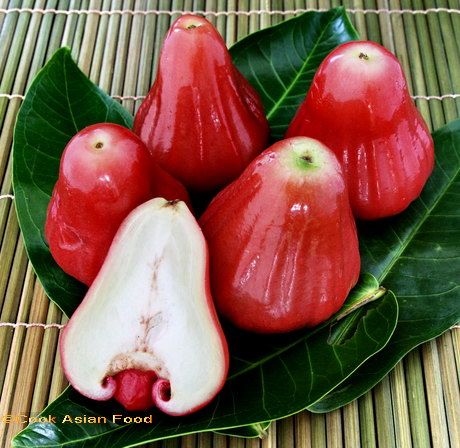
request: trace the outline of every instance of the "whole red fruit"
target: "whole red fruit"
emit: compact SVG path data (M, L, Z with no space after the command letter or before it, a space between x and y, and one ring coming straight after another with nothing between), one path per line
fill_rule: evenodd
M265 333L286 332L306 326L314 326L327 319L340 308L359 277L360 261L355 224L349 204L348 193L340 165L333 153L319 142L308 138L298 137L281 141L273 145L254 160L238 179L225 188L211 203L200 220L205 235L209 245L211 282L214 297L220 313L242 329Z
M375 219L394 215L404 210L420 193L433 168L434 160L433 142L426 124L411 99L403 71L396 57L382 46L372 42L359 41L343 44L329 54L320 66L305 99L288 129L287 136L303 135L318 139L333 150L341 162L347 179L352 209L357 217L363 219Z
M141 140L127 128L112 123L102 123L87 127L74 136L67 145L61 159L59 177L53 191L47 212L45 234L52 256L61 268L68 274L89 286L97 275L119 226L126 216L137 206L151 198L160 196L170 200L177 199L188 200L187 192L181 184L152 162L150 154Z
M141 105L136 115L133 129L147 145L151 153L161 166L190 189L196 191L211 191L228 183L236 178L256 155L264 149L268 141L268 125L260 99L255 91L234 66L230 55L221 36L207 19L191 15L185 15L176 20L166 36L161 53L156 80L147 97Z

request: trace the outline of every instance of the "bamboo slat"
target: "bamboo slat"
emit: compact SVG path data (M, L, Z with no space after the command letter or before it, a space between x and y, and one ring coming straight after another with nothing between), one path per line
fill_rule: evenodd
M215 448L318 448L423 447L460 448L459 380L460 376L460 330L453 330L413 351L373 390L343 408L324 415L304 412L272 424L265 439L246 440L209 433L188 436L147 445L148 447ZM403 66L412 94L421 96L460 93L460 1L454 0L229 0L0 0L0 9L17 8L39 8L65 10L136 10L256 11L248 15L206 15L230 45L250 33L292 17L281 12L305 8L326 8L341 5L354 10L349 16L362 37L380 42L396 54ZM34 75L59 46L70 46L74 58L85 73L111 95L138 96L146 94L155 77L160 49L165 33L177 15L163 14L134 15L125 13L121 15L29 13L0 13L0 94L24 94ZM17 412L36 413L59 394L67 384L61 368L57 345L59 329L0 327L0 415ZM47 299L27 259L11 200L1 200L0 208L0 322L66 322L67 318ZM20 97L9 99L0 95L0 184L2 193L11 192L11 150L14 122L21 103ZM432 130L460 115L460 98L446 98L441 101L418 99L416 103ZM0 446L9 446L11 438L23 425L4 425L0 424ZM445 8L459 12L438 11L427 14L395 14L395 10L423 10L428 8ZM123 105L133 114L141 102L125 98Z

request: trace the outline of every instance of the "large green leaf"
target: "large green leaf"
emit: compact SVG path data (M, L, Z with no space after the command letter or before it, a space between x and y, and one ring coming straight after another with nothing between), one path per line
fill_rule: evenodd
M365 267L376 275L380 282L391 288L397 296L400 312L397 328L389 344L381 352L374 356L344 383L320 402L310 407L311 411L324 412L337 408L363 394L383 378L406 353L418 345L439 335L460 319L460 210L459 206L460 188L460 120L456 120L433 134L436 152L436 167L421 196L405 213L397 217L376 223L370 223L360 227L362 260Z
M85 287L62 271L52 258L44 236L44 226L47 208L54 185L57 180L61 155L68 141L80 130L89 125L100 122L112 122L130 127L133 119L120 105L91 82L78 68L72 60L68 49L63 48L57 51L53 57L37 75L29 89L18 115L14 133L13 156L13 186L17 213L27 253L47 295L69 316L80 302L85 291Z
M256 426L265 421L280 418L297 412L321 398L349 375L369 357L384 346L394 330L398 312L396 299L392 293L387 293L382 299L368 303L337 323L312 332L304 331L277 337L258 337L248 334L228 332L233 364L229 378L219 396L204 409L190 416L181 418L167 416L153 410L153 425L125 424L114 424L111 420L111 415L123 413L114 403L98 403L84 398L69 388L41 414L56 416L56 423L45 424L37 423L32 424L14 438L13 447L59 447L67 444L72 447L95 446L119 448L200 431L222 431L236 433L227 429L246 426L237 433L241 435L253 435L248 425ZM109 420L104 424L70 424L64 421L66 415L106 416Z
M275 26L256 32L236 43L230 50L235 64L261 96L269 122L272 134L275 139L283 136L299 105L303 100L319 65L329 52L342 43L358 39L358 35L348 18L343 8L336 8L324 13L308 12L298 17L282 22Z

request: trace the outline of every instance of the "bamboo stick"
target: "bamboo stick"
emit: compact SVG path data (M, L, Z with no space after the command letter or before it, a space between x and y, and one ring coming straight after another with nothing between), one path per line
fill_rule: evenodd
M386 376L380 383L375 386L373 390L375 413L375 419L377 430L378 447L392 448L396 448L395 439L395 431L393 419L390 384L388 376Z
M50 385L48 397L48 404L55 400L62 392L68 384L67 379L66 379L62 368L60 354L59 350L57 348L56 352L52 372L51 384ZM65 325L68 321L68 318L62 315L61 320L61 324Z
M379 24L379 17L375 14L365 14L365 18L367 33L367 39L375 42L382 43L382 38L380 29ZM375 0L364 0L364 9L376 9L377 5Z
M88 16L87 14L77 15L77 18L75 28L73 28L73 22L72 25L72 30L75 30L72 34L72 41L69 41L66 45L72 49L72 56L75 61L77 61L80 53L83 36L85 29L86 23ZM89 9L89 0L82 0L81 7L75 7L78 9ZM78 5L78 2L75 4Z
M252 33L260 29L260 16L257 14L252 14L249 18L249 32ZM257 0L250 0L250 10L254 10L259 8L259 1Z
M19 48L19 51L10 51L10 46L7 47L8 52L8 56L2 55L4 61L6 60L5 66L0 84L0 92L10 92L13 85L16 80L16 76L15 75L21 59L21 54L24 44L29 26L29 21L32 19L30 14L22 14L18 19L17 23L14 29L14 34L10 26L9 33L13 34L12 42L14 42L15 48ZM0 123L4 119L6 110L8 106L8 99L4 98L0 98ZM3 174L4 162L7 155L4 150L4 147L0 147L1 154L0 167L0 176ZM24 7L29 7L33 5L31 0L24 1ZM35 15L35 27L37 21L39 18Z
M61 46L64 47L68 47L68 48L72 47L73 37L77 28L79 16L75 14L70 15L66 16L64 32L62 39L62 43ZM73 9L71 10L87 7L88 5L87 0L83 3L77 0L71 0L70 4L68 9ZM74 57L76 56L72 53Z
M224 435L215 433L211 433L212 435L211 444L212 448L227 448L227 437Z
M79 68L86 74L89 76L91 64L91 60L94 50L100 15L96 14L88 14L86 18L81 45L81 49L79 54L78 61ZM90 0L89 9L99 9L102 5L101 0Z
M382 14L384 13L378 15L378 20L381 38L381 44L389 50L394 53L395 52L395 48L393 30L393 26L390 14ZM379 9L390 9L389 0L377 0L375 3L375 7Z
M7 38L6 34L5 34L2 36L2 30L4 22L6 17L6 13L0 13L0 43L2 39L2 37L5 39ZM0 9L6 9L8 5L8 0L0 0ZM5 44L0 44L2 46ZM1 76L1 72L0 73L0 78Z
M455 73L455 70L460 70L460 58L455 45L451 39L443 39L442 29L451 36L453 31L449 30L450 24L447 16L438 14L428 14L426 19L428 26L430 41L438 44L434 46L432 51L435 65L435 71L434 73L437 78L441 95L454 92L450 72ZM442 103L446 123L458 117L458 113L455 100L447 97ZM436 4L434 0L425 0L426 7L435 8ZM423 7L421 0L416 4ZM449 51L450 60L448 60L447 53ZM458 78L458 75L454 75L453 78ZM460 87L460 81L457 86Z
M109 19L107 34L102 63L99 75L99 86L105 91L112 94L120 92L114 92L112 88L112 83L114 75L114 71L115 61L118 60L117 49L117 45L118 37L120 33L121 17L120 15L112 15ZM121 0L111 1L111 10L118 10L122 8L122 4Z
M252 438L250 439L246 439L245 442L244 447L247 448L261 448L261 446L262 440L259 438ZM265 437L267 437L266 435Z
M413 79L414 83L414 87L416 87L416 79L420 77L425 80L426 90L430 95L439 95L440 93L436 72L436 66L433 55L432 43L429 35L426 18L419 15L412 17L407 16L407 21L412 28L412 18L415 22L414 37L410 36L408 29L406 35L409 40L415 40L420 49L421 63L418 70ZM442 105L438 100L429 102L430 119L424 116L429 126L432 125L431 129L436 129L443 125L445 121ZM423 6L420 1L414 0L414 8L419 8ZM404 0L401 7L411 4ZM414 90L414 94L419 94L423 95L425 93ZM421 109L422 113L425 111Z
M362 12L351 14L352 21L359 35L362 40L368 40L366 21L365 16ZM347 9L349 8L364 9L364 4L362 0L343 0L343 4Z
M37 371L35 377L31 381L34 386L32 391L33 395L30 407L30 413L34 416L39 414L47 404L48 396L53 373L50 367L53 363L55 358L57 348L59 333L59 329L53 328L54 329L42 330L43 338L40 351L37 346L35 348L40 354ZM54 303L50 303L46 320L46 323L53 323L58 322L61 316L60 310Z
M284 448L295 448L294 423L294 417L289 417L277 421L276 424L277 442L277 446L281 446Z
M459 380L456 369L455 362L455 355L451 332L447 332L437 339L441 375L446 415L447 419L450 445L454 447L460 446L460 415L458 406L460 402Z
M425 384L427 395L427 399L431 432L431 437L433 446L449 446L449 438L447 429L447 425L440 372L439 360L435 341L430 341L422 346L423 361Z
M8 280L8 285L4 296L3 305L0 316L0 322L14 322L18 313L23 285L26 280L27 265L28 261L23 244L22 239L19 239L16 249L14 259L12 265L13 269ZM2 349L0 352L0 391L3 387L7 369L10 349L14 332L10 329L5 327L0 329L0 346ZM0 296L3 298L3 294Z
M63 15L56 15L52 23L51 31L51 35L48 42L47 51L45 57L47 61L55 52L60 46L63 35L67 17ZM58 9L66 9L69 4L68 0L59 0L58 5Z
M361 441L361 446L368 448L373 448L377 447L376 433L375 426L375 416L373 406L372 391L370 391L358 399Z
M311 444L313 448L327 448L326 423L326 419L325 415L321 414L317 414L311 413Z
M15 213L14 206L9 209L8 219L5 230L3 241L0 250L0 259L3 261L0 265L0 298L1 302L0 304L3 308L4 303L4 299L13 260L19 232L19 229Z
M11 401L10 413L15 415L20 414L25 414L29 415L35 380L40 354L44 330L41 328L28 328L25 335L24 343L20 345L12 345L11 354L18 353L19 363L15 363L16 370L15 375L15 380L10 383L11 387L6 393L7 400ZM45 320L49 302L37 279L29 317L29 322L42 322ZM16 422L9 425L6 434L6 439L11 440L15 434L22 429L26 425L23 423ZM8 369L9 374L11 367L9 362Z
M284 11L296 10L296 4L295 0L287 0L283 2L284 7L283 8ZM284 20L287 20L295 16L293 15L295 14L287 14L285 15L284 16Z
M144 31L142 41L137 81L136 95L146 95L150 89L151 85L151 81L155 75L151 73L154 54L154 41L152 38L155 34L157 19L156 15L151 14L146 16L144 24ZM173 2L172 6L174 10L181 8L183 1L179 6L178 2ZM136 112L142 101L136 101L134 104L134 113ZM148 6L157 7L157 1L148 3ZM175 20L172 16L170 20Z
M222 15L215 18L215 25L220 34L223 36L224 40L226 39L226 35L227 17L224 15ZM220 0L218 0L217 5L217 10L220 11L226 11L227 9L227 5L226 1Z
M340 409L333 411L326 414L326 422L327 444L328 448L343 448L343 438L342 417L342 413Z
M204 432L206 433L199 433L197 436L197 446L200 448L212 448L212 440L213 434L208 432Z
M411 437L413 442L413 446L419 448L426 448L430 447L430 436L427 412L422 368L419 349L416 349L407 355L404 361L407 393L409 416L410 421Z
M360 429L359 412L358 401L356 400L343 407L342 411L343 415L343 421L344 443L345 448L360 448L361 444L359 427Z
M183 436L181 439L181 448L196 448L197 446L197 439L196 434L190 434L192 435Z
M312 438L311 433L311 415L308 411L304 411L294 416L295 436L295 446L305 448L313 448L311 442Z
M19 347L23 346L26 335L26 329L22 327L12 330L5 328L1 329L0 331L13 333L11 346L15 348L14 350L9 350L7 367L1 391L0 410L0 415L5 415L10 412L12 405L13 392L15 387L17 372L20 364L21 354ZM21 297L19 309L17 316L17 320L21 322L27 321L34 295L34 289L35 277L30 265L27 272L23 290ZM8 425L0 425L0 446L9 446L9 440L7 437Z
M204 10L208 12L214 11L218 11L218 1L216 0L205 0ZM205 14L205 18L209 21L215 26L216 26L216 16L213 14ZM173 5L173 9L175 9L174 7Z
M155 75L156 76L158 61L159 56L161 47L166 33L169 27L170 21L170 17L163 15L158 16L156 26L155 40L154 47L151 74L152 72L152 77L149 84L153 84ZM161 10L169 8L169 2L166 0L160 0L158 6Z
M15 31L17 30L17 26L23 27L24 24L18 24L19 18L19 13L10 13L3 16L2 25L0 36L0 61L6 61L12 45L13 41L20 47L15 39ZM13 0L10 4L10 8L16 8L22 5L20 0ZM0 79L4 80L3 79L3 75L7 65L5 62L4 64L0 64ZM2 3L8 3L6 0ZM6 91L4 90L0 90L1 92ZM26 17L23 21L28 19Z
M246 15L242 15L238 17L237 30L237 35L236 40L238 41L240 40L244 37L249 34L249 17ZM239 1L238 2L238 9L241 11L248 11L250 6L248 0L241 0ZM289 2L284 2L287 3Z
M129 42L126 70L124 73L123 90L123 95L128 96L136 95L137 79L139 71L140 58L141 54L142 38L144 23L144 15L135 15L133 18ZM122 100L122 104L132 115L134 112L134 100ZM134 6L135 10L145 10L147 6L145 0L136 0Z
M237 33L236 32L236 16L232 14L227 17L226 24L225 40L226 40L227 47L230 47L236 40ZM236 0L229 0L228 2L228 6L229 10L235 10L236 8Z
M111 90L112 95L121 95L123 91L124 76L126 72L128 55L129 41L128 37L130 32L133 18L133 15L123 15L121 18L119 33L117 37L116 62L114 68ZM125 0L123 3L123 9L132 10L134 6L134 0Z
M405 446L403 447L411 448L412 444L409 419L409 414L405 380L403 363L399 362L389 375L391 390L391 394L393 410L393 418L395 426L395 439L396 447Z
M454 38L451 40L454 40L457 44L458 51L460 51L460 15L458 14L449 14L451 21L454 35L453 33ZM460 2L457 0L448 0L448 8L455 9L460 9Z
M101 71L103 61L104 53L107 43L107 35L109 26L109 22L110 18L108 15L102 15L99 19L98 27L97 32L93 54L93 57L90 62L91 66L89 74L89 78L94 82L98 83ZM111 0L104 0L101 9L103 11L110 11Z

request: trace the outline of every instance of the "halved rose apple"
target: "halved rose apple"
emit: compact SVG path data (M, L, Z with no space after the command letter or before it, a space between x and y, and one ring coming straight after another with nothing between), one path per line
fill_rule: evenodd
M154 199L136 208L125 220L116 235L103 266L83 301L71 318L62 334L60 345L63 366L67 377L74 388L87 397L97 400L107 400L114 397L129 410L142 410L154 405L167 414L182 415L196 411L208 403L222 388L228 369L228 351L226 342L215 312L209 288L207 246L201 230L193 216L183 202Z

